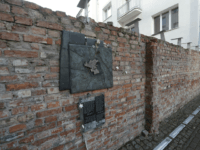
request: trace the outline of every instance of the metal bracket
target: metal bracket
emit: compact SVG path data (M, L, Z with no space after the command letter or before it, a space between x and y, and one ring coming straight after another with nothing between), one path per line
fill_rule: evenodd
M181 39L183 39L183 37L178 37L180 38L175 38L170 40L178 40L177 43L177 45L181 46Z

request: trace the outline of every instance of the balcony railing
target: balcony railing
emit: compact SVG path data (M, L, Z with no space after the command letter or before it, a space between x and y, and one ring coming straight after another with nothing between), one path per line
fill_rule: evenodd
M127 13L133 10L134 9L140 9L141 11L141 0L127 0L127 2L123 5L118 8L118 19Z

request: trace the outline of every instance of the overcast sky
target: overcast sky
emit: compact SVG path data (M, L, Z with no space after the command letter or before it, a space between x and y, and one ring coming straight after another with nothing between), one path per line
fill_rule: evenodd
M80 0L26 0L34 3L35 3L43 7L49 8L53 10L54 11L61 11L66 12L66 14L71 16L76 17L77 13L79 12L80 8L77 7L78 4Z

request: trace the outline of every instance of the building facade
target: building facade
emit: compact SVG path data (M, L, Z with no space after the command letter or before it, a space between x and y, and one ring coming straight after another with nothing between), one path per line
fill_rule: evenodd
M134 31L148 36L152 36L161 39L161 32L163 36L164 34L164 39L169 42L175 44L179 41L183 47L187 48L187 43L191 43L191 46L194 50L200 44L199 39L199 0L138 0L105 0L101 1L97 0L91 0L89 5L89 17L94 19L98 22L107 22L112 21L114 26L127 28Z

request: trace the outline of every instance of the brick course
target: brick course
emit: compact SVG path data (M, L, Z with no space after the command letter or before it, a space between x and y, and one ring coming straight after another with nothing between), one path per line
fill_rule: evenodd
M68 149L74 150L86 149L86 143L89 150L104 149L116 149L135 137L145 128L154 133L156 132L160 121L176 111L194 97L199 94L199 52L191 50L187 50L175 45L142 35L140 41L137 33L129 32L122 28L113 27L103 23L96 23L93 19L88 25L84 25L83 17L75 18L68 16L64 13L59 11L55 12L49 9L41 7L33 3L20 0L4 0L0 5L2 12L0 12L0 25L3 29L0 33L0 61L3 65L0 68L0 133L2 138L0 138L0 148L3 150L8 149L21 149L25 150L34 149L55 149L53 150ZM61 40L61 30L65 30L82 33L91 38L98 38L111 46L113 53L113 81L114 85L112 88L73 94L68 90L59 92L59 60ZM78 103L79 98L85 97L88 93L92 96L105 95L106 123L101 127L88 132L83 135L81 131L81 122L79 118Z

